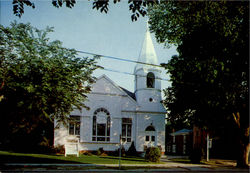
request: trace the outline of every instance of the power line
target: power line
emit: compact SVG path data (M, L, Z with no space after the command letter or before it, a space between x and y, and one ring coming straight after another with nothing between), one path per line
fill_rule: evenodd
M132 73L126 72L124 72L120 71L107 68L103 68L99 70L103 70L113 72L124 74L129 75L142 77L146 77L148 76L140 75L136 75ZM170 81L170 80L158 77L157 77L154 79L166 81Z
M127 59L115 57L114 56L110 56L106 55L98 54L90 52L79 50L74 49L75 51L80 53L92 55L106 58L118 60L127 62L136 63L140 64L153 66L157 67L164 68L163 66L154 64L148 63L137 61ZM49 47L48 45L45 45L37 43L39 45ZM70 48L66 48L62 47L62 49L70 50ZM83 58L87 58L89 57L85 57Z
M110 56L98 54L84 51L74 49L75 51L80 53L92 55L96 56L100 56L101 57L113 59L122 61L135 63L147 65L158 67L165 68L160 65L153 64L149 63L145 63L143 62L137 61L126 59ZM115 72L123 74L136 76L135 74L127 72L123 72L111 69L106 68L102 68L101 70L112 71L110 72ZM169 80L157 77L156 79L166 81L171 81ZM142 77L146 77L148 76L140 75L136 75ZM38 44L42 46L47 46L48 48L48 45L46 45ZM65 49L70 50L67 48L62 48ZM81 57L84 58L89 58L87 57Z
M136 63L140 64L153 66L158 67L165 68L163 67L160 65L159 65L148 63L137 61L127 59L121 58L110 56L98 54L84 51L76 50L77 52L91 55L98 56L106 58L118 60L128 62Z

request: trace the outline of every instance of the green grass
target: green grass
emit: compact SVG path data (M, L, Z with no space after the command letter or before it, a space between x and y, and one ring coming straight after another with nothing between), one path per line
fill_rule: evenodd
M86 164L118 164L119 157L111 156L101 156L91 155L93 156L80 155L80 157L72 156L70 156L64 157L64 155L42 154L19 153L4 151L0 151L0 162L1 164L6 163L63 163L68 164L66 163ZM123 164L144 164L142 165L149 164L156 164L158 163L149 162L145 162L144 158L136 157L122 157L121 162Z

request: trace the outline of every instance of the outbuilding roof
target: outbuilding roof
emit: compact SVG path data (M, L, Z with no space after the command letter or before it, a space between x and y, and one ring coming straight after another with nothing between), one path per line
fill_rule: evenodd
M171 136L175 136L180 135L188 134L194 131L192 130L186 129L182 129L173 133L171 133Z

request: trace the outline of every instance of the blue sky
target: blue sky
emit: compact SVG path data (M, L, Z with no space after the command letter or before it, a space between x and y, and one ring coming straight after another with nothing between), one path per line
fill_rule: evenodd
M6 1L0 0L0 23L5 26L8 26L11 22L15 20L19 23L25 23L30 22L34 26L40 29L44 29L46 26L50 26L54 27L54 33L50 34L49 36L51 40L59 40L63 42L63 46L83 51L89 52L132 60L138 60L146 29L146 17L141 17L135 22L131 22L131 12L129 11L129 7L126 1L115 4L111 3L109 7L109 12L106 14L93 9L92 8L92 2L80 0L78 0L74 7L71 9L64 7L58 9L52 6L51 0L31 1L35 3L36 8L25 7L25 12L21 18L15 16L12 11L12 0ZM101 70L98 70L93 74L97 77L105 74L117 84L133 92L134 90L134 76L118 73ZM98 63L102 66L106 68L124 72L132 73L136 64L132 63L126 62L103 58L101 58ZM158 44L155 39L153 34L151 34L154 44L159 63L166 63L173 55L177 54L175 46L169 49L165 48L163 44ZM166 81L162 81L162 88L165 88L171 84ZM161 77L168 80L167 72L163 70ZM80 54L80 56L91 56L84 54Z

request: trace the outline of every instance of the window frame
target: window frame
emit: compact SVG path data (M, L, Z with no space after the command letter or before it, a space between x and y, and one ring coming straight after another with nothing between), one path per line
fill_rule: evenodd
M110 123L111 125L110 120L111 122L110 113L106 110L108 109L102 108L98 108L94 113L93 117L92 121L93 119L92 126L92 141L95 142L110 142ZM106 115L106 122L104 123L97 123L98 115L99 112L105 113ZM102 125L102 126L104 125L104 135L98 135L100 134L99 131L102 127L100 126Z
M69 118L70 118L68 126L68 134L71 135L78 136L78 137L80 136L81 124L81 116L79 115L70 115ZM73 126L73 130L71 129L71 125ZM73 133L70 132L74 131L73 132Z
M130 142L128 143L132 142L132 118L122 118L122 122L121 131L122 129L121 133L122 131L121 136L122 142ZM125 128L125 132L124 130Z

